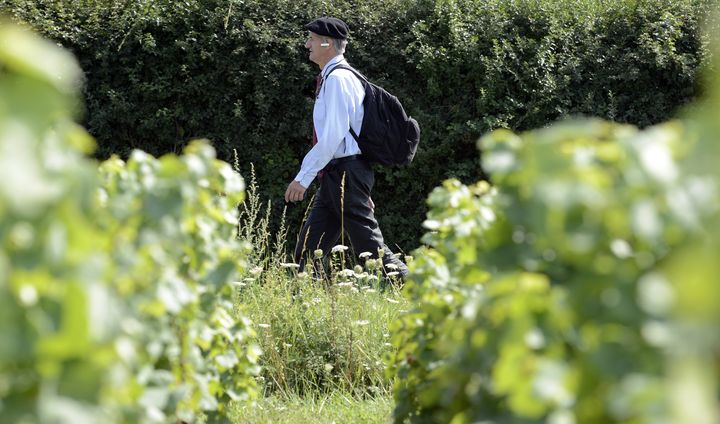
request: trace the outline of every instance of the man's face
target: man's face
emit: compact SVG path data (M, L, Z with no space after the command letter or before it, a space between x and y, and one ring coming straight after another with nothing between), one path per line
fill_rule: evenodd
M309 49L309 59L313 62L320 65L328 61L330 58L333 49L331 41L328 37L317 34L313 32L309 32L308 38L305 44L305 48ZM321 46L322 43L328 43L328 46Z

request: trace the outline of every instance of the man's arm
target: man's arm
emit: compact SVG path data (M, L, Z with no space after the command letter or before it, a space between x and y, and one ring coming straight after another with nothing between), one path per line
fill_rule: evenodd
M332 158L334 154L338 149L349 129L349 112L352 108L352 92L347 85L348 81L330 75L325 83L324 88L324 98L325 116L320 127L316 127L318 142L306 155L301 166L300 172L287 188L285 196L285 201L301 201L305 192L319 171L323 169Z

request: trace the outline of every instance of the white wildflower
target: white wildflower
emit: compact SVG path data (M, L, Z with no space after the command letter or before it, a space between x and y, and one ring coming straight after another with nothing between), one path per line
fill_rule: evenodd
M354 271L353 270L345 269L338 272L338 275L344 277L350 277L354 275Z
M389 302L394 304L398 304L401 303L397 300L387 297L385 299Z
M257 325L259 326L258 327L266 329L271 327L271 325L269 324L261 323Z
M299 265L294 263L280 263L281 267L286 268L291 268L295 269L299 268Z
M359 257L362 258L366 258L371 256L372 255L371 253L366 251L367 252L364 252L360 253Z
M332 248L332 253L343 252L347 251L348 250L348 246L341 245L337 245Z
M366 261L366 265L369 270L373 270L377 268L377 260L373 259L369 259Z
M355 325L364 326L369 324L369 321L367 320L359 320L354 322Z

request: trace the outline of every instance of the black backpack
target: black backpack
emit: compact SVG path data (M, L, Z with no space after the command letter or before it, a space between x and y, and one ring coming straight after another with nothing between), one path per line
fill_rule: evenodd
M365 96L363 101L364 113L361 132L359 136L350 127L350 132L357 142L365 158L369 161L388 166L407 165L413 160L419 143L420 131L417 121L407 115L398 99L382 88L370 82L361 74L353 68L345 65L337 65L327 73L328 77L335 69L345 69L351 71L363 84L365 91Z

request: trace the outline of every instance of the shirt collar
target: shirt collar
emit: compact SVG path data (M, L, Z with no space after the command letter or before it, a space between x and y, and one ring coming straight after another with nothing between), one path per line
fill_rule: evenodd
M335 66L332 65L335 65L345 61L344 56L345 55L339 54L331 59L325 66L322 70L321 72L324 78L330 70Z

